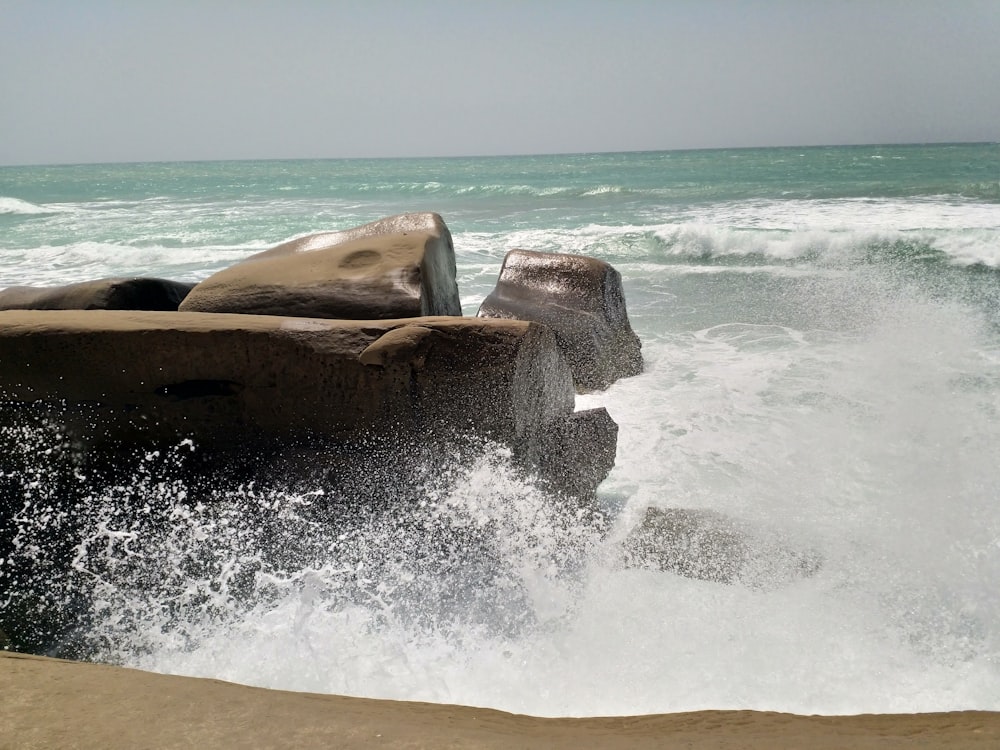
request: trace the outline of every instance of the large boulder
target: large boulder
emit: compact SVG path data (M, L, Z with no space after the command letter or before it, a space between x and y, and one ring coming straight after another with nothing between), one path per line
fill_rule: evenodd
M737 583L756 588L769 589L815 573L820 569L821 558L814 552L795 549L777 535L712 510L677 508L657 508L649 507L639 523L626 536L621 545L622 560L626 567L655 569L672 572L687 577L721 583Z
M30 309L39 310L123 310L176 311L180 304L195 285L157 278L133 277L114 277L53 287L18 286L0 290L0 310Z
M197 285L180 307L181 311L236 313L344 319L389 319L425 316L461 315L453 242L449 231L438 214L408 214L339 232L321 233L292 240L217 273Z
M359 226L336 231L315 233L292 239L249 257L246 261L285 256L323 250L360 239L396 234L425 233L440 237L448 246L453 248L453 242L448 228L440 215L432 212L419 212L391 216Z
M478 317L529 320L543 323L552 329L559 345L569 363L577 389L583 391L604 389L620 378L639 374L642 370L641 343L629 324L620 274L607 262L583 256L512 249L505 258L496 287L483 302L478 313Z
M488 573L495 548L490 529L464 523L428 525L419 508L435 503L480 462L525 468L574 507L589 508L615 450L615 426L603 409L575 414L572 378L548 328L531 322L452 317L357 321L207 313L92 311L0 311L0 602L0 625L16 648L79 657L91 647L77 637L90 612L89 593L73 584L73 559L104 499L135 504L126 524L140 523L161 491L197 507L256 486L294 493L298 487L324 496L307 514L334 539L375 522L385 529L410 524L405 537L447 570L452 549L479 550L472 556ZM36 516L28 546L17 539L25 514Z
M548 328L530 322L451 317L374 321L331 320L223 314L89 311L0 312L0 403L5 409L50 414L71 440L91 451L114 454L117 446L168 445L190 437L203 449L244 453L258 447L263 454L288 445L352 445L379 435L405 442L424 442L472 436L508 444L523 463L537 469L570 494L592 494L611 466L604 458L614 455L615 430L603 409L575 415L571 376ZM555 435L563 444L555 457L539 446L551 444ZM580 467L599 455L598 470Z

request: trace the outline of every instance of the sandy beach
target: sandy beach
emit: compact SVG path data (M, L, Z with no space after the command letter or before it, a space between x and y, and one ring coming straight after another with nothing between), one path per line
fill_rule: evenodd
M12 653L0 653L0 749L23 750L30 748L358 748L769 748L809 748L813 750L840 748L995 748L1000 746L1000 713L974 712L826 717L747 711L707 711L632 717L586 718L539 718L480 708L377 700L268 690L212 680L163 675L110 666L65 661Z

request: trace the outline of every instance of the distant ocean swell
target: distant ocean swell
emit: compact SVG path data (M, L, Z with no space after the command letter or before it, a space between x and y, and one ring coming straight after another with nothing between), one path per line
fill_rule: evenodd
M38 205L12 197L0 196L0 215L30 216L43 215L47 215L67 210L65 207L52 205L46 206Z
M863 267L893 269L898 276L924 276L926 283L954 283L958 273L995 273L1000 266L1000 233L990 230L831 231L818 229L801 231L736 229L702 224L674 224L652 228L591 226L573 230L524 230L501 235L455 232L455 242L461 253L458 265L463 294L483 298L494 282L504 253L513 247L556 252L574 252L601 257L640 277L659 274L731 272L821 274ZM194 282L273 244L260 239L233 245L200 244L201 236L138 237L131 243L86 241L1 251L0 286L50 285L110 276L156 275ZM987 283L970 277L967 283Z

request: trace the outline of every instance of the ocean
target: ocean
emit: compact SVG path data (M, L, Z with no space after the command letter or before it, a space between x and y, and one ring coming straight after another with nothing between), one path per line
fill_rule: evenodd
M191 282L301 233L345 228L402 212L437 211L453 232L464 313L474 316L511 248L577 253L607 260L622 273L630 320L643 343L644 373L577 399L578 409L605 405L620 427L616 466L599 491L612 527L605 533L553 503L496 448L441 461L420 509L407 509L427 527L478 525L490 539L489 572L474 549L449 549L446 563L406 537L402 526L373 521L343 539L315 522L308 511L339 488L273 482L221 488L212 506L191 503L168 469L183 453L147 456L133 483L89 498L74 545L73 574L62 580L6 578L10 592L40 587L86 594L92 607L79 632L99 661L291 690L476 705L549 716L614 715L726 707L826 714L1000 708L1000 143L718 150L472 158L212 162L0 167L0 286L60 284L115 275L150 275ZM752 587L695 580L664 571L622 568L613 549L649 507L715 510L822 559L816 574ZM59 531L58 489L47 484L45 432L4 423L36 461L23 482L17 553L45 559L46 541Z

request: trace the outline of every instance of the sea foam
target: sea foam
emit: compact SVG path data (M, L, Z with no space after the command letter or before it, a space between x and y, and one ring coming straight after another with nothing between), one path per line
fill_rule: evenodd
M87 498L84 528L74 549L74 580L95 602L85 638L100 659L163 672L208 676L275 688L481 705L542 715L598 715L744 707L814 714L999 708L1000 607L992 585L1000 574L1000 524L992 490L1000 481L993 455L998 409L995 369L1000 351L972 310L911 294L886 301L881 280L866 277L837 294L867 311L857 329L836 331L733 323L646 338L647 372L579 400L581 408L605 404L621 427L617 465L602 490L600 501L614 523L608 532L542 493L494 448L446 465L447 482L429 472L423 501L392 516L371 515L345 529L321 522L336 487L238 486L198 501L168 471L185 453L145 456L133 483ZM763 589L693 580L663 571L622 569L615 547L648 506L712 509L780 535L788 544L820 554L822 567L811 576ZM21 513L22 547L30 548L32 525L56 522L36 484L40 504Z
M52 204L48 205L37 205L14 197L0 196L0 215L45 215L65 212L72 209L66 207Z

